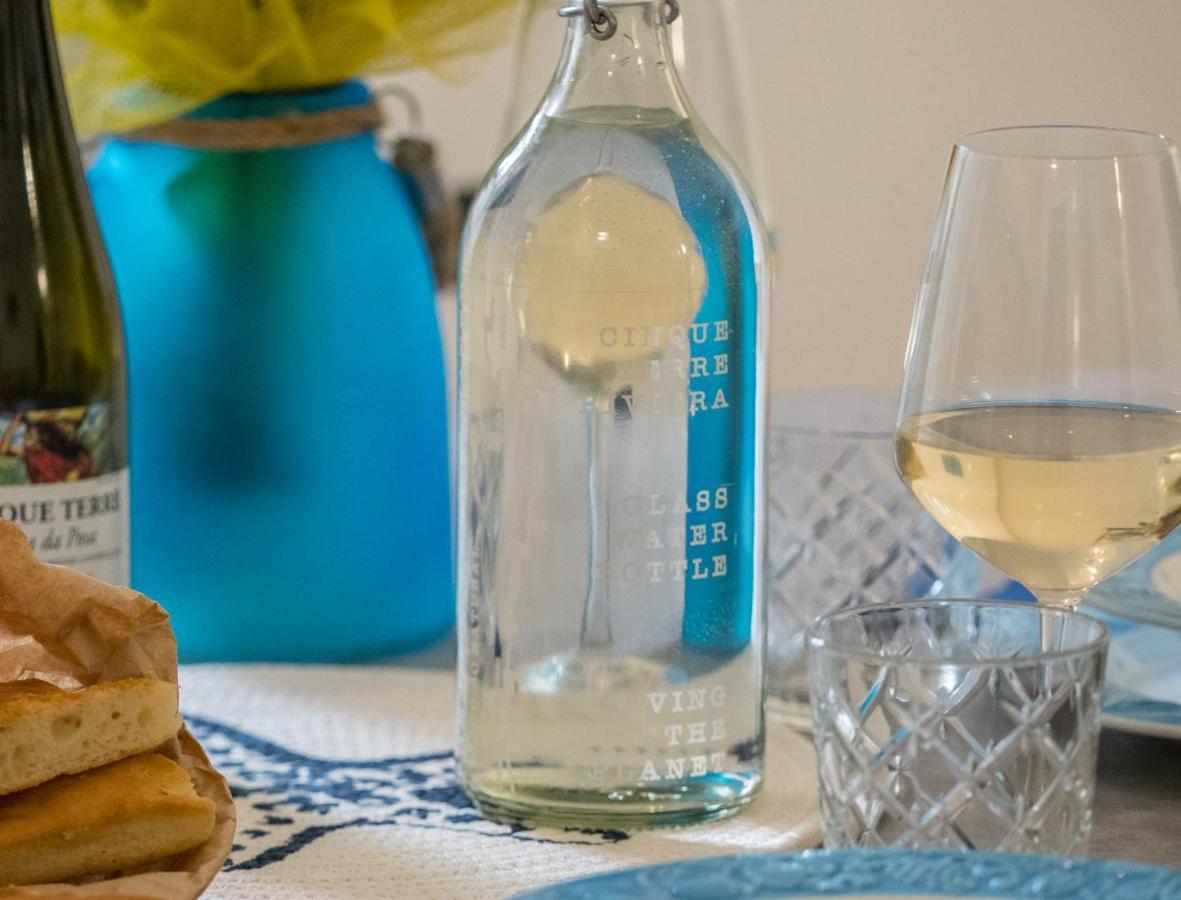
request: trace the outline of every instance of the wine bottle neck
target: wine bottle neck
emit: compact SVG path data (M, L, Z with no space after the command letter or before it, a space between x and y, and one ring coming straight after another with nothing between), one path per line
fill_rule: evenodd
M650 0L606 3L600 0L601 6L609 10L616 24L613 34L604 40L592 33L583 14L569 18L563 52L542 111L550 117L594 122L606 119L617 122L622 117L648 122L685 118L690 115L689 104L676 70L668 26L664 20L664 3Z
M7 167L14 161L8 159L13 152L19 154L15 162L26 168L31 164L27 156L31 143L70 155L74 149L74 138L68 115L68 107L59 69L49 0L0 0L0 143Z
M0 207L3 218L0 241L0 412L28 404L35 408L92 403L97 396L118 400L120 375L112 368L112 359L121 352L116 301L86 189L59 68L48 0L0 0Z

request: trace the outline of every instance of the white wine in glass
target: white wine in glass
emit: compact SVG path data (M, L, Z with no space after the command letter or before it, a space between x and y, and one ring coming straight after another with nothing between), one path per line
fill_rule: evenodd
M1148 551L1181 521L1181 228L1181 191L1175 147L1164 137L1105 129L1044 127L997 130L969 136L957 144L913 328L897 433L898 470L925 508L961 542L1034 593L1042 602L1074 606L1089 589Z
M911 417L899 428L897 454L901 473L922 504L962 543L1045 599L1073 602L1090 588L1147 551L1176 525L1181 507L1181 416L1167 411L1080 404L1013 404L979 406Z

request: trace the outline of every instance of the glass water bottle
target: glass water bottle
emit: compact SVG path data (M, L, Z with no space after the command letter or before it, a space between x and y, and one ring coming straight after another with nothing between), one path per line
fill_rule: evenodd
M569 19L565 48L547 98L486 179L466 226L461 267L459 429L460 778L481 810L495 818L584 827L637 827L698 821L735 812L751 800L762 780L764 348L767 329L767 251L759 215L732 163L695 117L672 62L667 31L675 3L587 1L561 10Z

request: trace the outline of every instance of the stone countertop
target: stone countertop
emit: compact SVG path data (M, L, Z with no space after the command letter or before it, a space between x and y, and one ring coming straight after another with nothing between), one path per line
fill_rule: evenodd
M1089 851L1091 856L1181 867L1181 741L1135 735L1104 729L1101 737L1093 831Z

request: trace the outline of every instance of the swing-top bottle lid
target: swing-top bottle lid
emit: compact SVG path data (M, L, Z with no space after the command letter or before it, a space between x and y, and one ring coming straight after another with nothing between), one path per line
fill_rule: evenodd
M617 28L617 20L609 7L640 6L650 4L656 0L582 0L582 2L569 4L559 8L559 16L568 17L584 16L587 30L595 39L604 41L609 39L614 35ZM670 24L680 15L679 0L661 0L663 24Z

